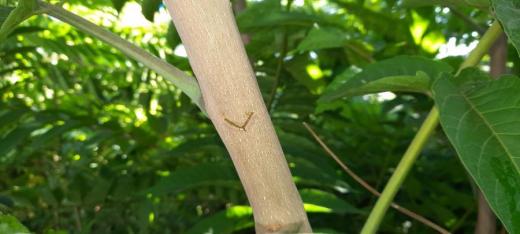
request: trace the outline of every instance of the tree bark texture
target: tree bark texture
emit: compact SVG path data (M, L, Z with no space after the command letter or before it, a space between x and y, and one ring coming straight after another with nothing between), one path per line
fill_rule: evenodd
M263 100L252 68L248 60L232 11L230 0L164 0L188 54L189 60L201 88L204 104L209 117L215 126L227 149L234 164L253 210L257 233L300 233L311 232L302 201L295 186L281 147Z

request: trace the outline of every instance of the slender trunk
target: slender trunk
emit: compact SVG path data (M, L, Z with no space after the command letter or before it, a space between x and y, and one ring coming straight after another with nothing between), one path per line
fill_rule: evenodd
M496 218L493 212L489 206L482 193L479 188L477 193L478 201L478 214L477 223L475 229L475 234L495 234L496 232Z
M503 32L502 34L493 45L490 50L489 52L490 56L490 75L495 78L497 78L501 75L505 73L506 73L507 53L508 48L507 39L506 35Z
M234 1L233 2L233 12L237 15L246 9L247 5L246 0L236 0ZM247 34L241 34L241 37L244 45L248 45L251 40L250 36Z
M485 198L480 190L477 191L478 205L478 214L477 223L475 229L475 234L496 234L496 217L490 207ZM506 72L507 52L507 39L504 33L495 41L489 52L490 56L490 75L495 79Z
M185 47L192 67L200 85L206 110L230 154L253 210L257 233L285 233L312 232L300 198L290 172L257 84L255 76L244 49L232 12L230 0L164 0Z

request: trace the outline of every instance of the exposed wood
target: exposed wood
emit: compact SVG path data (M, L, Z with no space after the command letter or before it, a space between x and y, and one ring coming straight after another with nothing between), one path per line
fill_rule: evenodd
M258 87L254 73L248 59L232 13L231 4L228 0L164 0L167 6L187 52L190 63L199 82L206 110L230 154L253 210L257 233L307 233L311 231L301 199L293 182L291 174Z

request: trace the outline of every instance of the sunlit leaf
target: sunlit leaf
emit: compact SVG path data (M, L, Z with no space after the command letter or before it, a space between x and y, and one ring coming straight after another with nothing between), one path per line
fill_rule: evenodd
M412 15L413 23L410 27L411 34L416 44L420 44L421 41L423 36L427 29L430 22L426 19L424 18L416 12L412 10Z
M362 72L355 74L349 70L335 78L335 80L326 90L319 101L329 101L344 97L348 97L370 93L389 91L401 91L427 93L429 92L430 79L436 77L442 72L451 72L452 68L448 65L444 63L417 56L400 56L385 60L366 66Z
M424 36L421 41L421 47L426 51L430 53L434 53L438 51L440 47L446 43L445 37L443 33L439 31L433 31L431 32L430 32L425 35Z
M458 77L454 78L450 75L446 74L436 79L432 86L434 99L439 109L441 124L449 139L455 148L462 162L482 191L491 207L510 233L516 233L520 231L520 208L518 204L520 197L520 148L518 143L520 139L520 123L514 116L520 116L520 97L517 92L520 88L520 78L511 76L505 76L498 80L492 80L481 72L471 69L462 72Z
M186 233L190 234L207 233L223 233L221 234L231 233L246 228L253 227L254 225L252 218L252 208L245 206L234 206L222 211L201 220L196 225L189 229Z
M33 131L38 128L38 126L32 125L24 125L26 126L16 128L8 134L3 138L0 139L0 160L13 150L24 142L31 133Z
M335 28L313 28L304 39L300 43L297 48L297 50L302 51L308 51L312 50L330 48L343 47L347 41L346 34Z
M0 212L0 233L5 233L28 234L30 233L28 229L20 223L16 217L9 215L1 214Z
M334 1L339 5L345 8L348 14L354 15L363 23L363 27L369 30L385 35L387 35L392 38L401 41L405 41L412 40L407 24L403 24L403 20L393 16L393 15L381 12L378 12L368 8L361 4L349 1Z
M295 57L286 63L285 67L295 80L305 86L313 92L319 93L323 89L325 82L321 79L314 79L308 71L307 68L310 65L314 65L307 55L300 55Z
M252 31L259 28L271 27L288 26L293 26L306 27L310 26L314 23L319 22L325 22L325 20L315 15L308 14L300 12L295 12L273 11L269 12L269 14L260 16L256 14L257 12L250 11L246 11L238 17L238 23L239 27L245 31Z
M482 9L484 9L489 6L489 1L487 0L463 0L465 1L459 0L431 0L427 1L419 0L404 0L403 2L403 6L408 7L416 7L433 6L437 5L444 6L466 6L468 5L474 7L478 7Z
M10 11L8 16L3 21L0 28L0 42L4 40L18 25L34 14L37 9L38 5L36 0L20 0L17 7L11 11ZM3 7L0 13L1 13L0 19L3 18L9 9Z
M343 214L348 213L359 214L364 212L356 208L347 202L339 198L333 194L323 191L315 189L303 189L305 190L300 190L300 194L304 203L310 204L324 208L329 211L325 213L333 212ZM309 212L312 212L312 209L308 208L310 209L305 209Z
M56 126L42 134L31 138L31 143L29 146L32 150L36 151L48 146L51 142L56 140L58 138L62 137L64 133L68 131L81 125L82 124L76 121L68 121L62 125Z
M233 166L229 163L203 163L190 167L180 168L169 176L163 179L155 186L147 190L147 192L160 195L161 194L178 192L183 190L200 186L205 186L219 184L234 187L238 187L240 185Z

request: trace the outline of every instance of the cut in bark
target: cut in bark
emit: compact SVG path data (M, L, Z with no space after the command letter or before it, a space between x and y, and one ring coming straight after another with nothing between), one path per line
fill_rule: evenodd
M292 178L291 174L258 87L254 73L248 59L228 0L165 0L166 4L188 54L189 60L201 88L204 104L209 117L214 124L232 159L253 210L257 233L307 233L311 231L303 205Z

